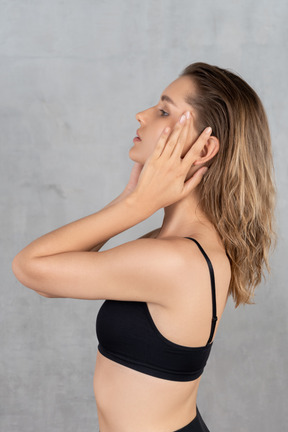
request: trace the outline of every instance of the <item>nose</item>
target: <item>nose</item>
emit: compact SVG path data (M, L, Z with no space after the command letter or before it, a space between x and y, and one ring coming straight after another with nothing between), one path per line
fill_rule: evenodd
M136 117L136 120L139 121L140 125L142 122L142 112L138 112L135 117Z
M140 124L144 123L146 120L146 116L147 118L146 114L149 109L147 109L143 111L137 113L135 117L136 117L136 120L140 122Z

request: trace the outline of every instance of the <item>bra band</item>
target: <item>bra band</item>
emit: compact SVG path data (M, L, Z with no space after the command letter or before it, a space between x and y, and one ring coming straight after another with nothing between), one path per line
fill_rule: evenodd
M216 305L215 284L215 280L213 267L211 261L202 247L198 242L198 241L193 238L188 237L184 237L186 238L194 241L197 245L205 258L208 265L210 275L211 283L212 302L213 312L210 335L208 341L206 345L207 345L212 341L216 325L217 319Z

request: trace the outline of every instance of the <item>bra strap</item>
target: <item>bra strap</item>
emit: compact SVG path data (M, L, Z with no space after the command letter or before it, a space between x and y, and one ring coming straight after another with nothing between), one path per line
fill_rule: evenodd
M211 261L202 247L198 242L198 241L193 238L188 237L184 237L191 240L192 240L196 243L203 255L207 262L210 274L211 284L212 299L213 313L211 327L210 335L208 340L207 345L212 341L216 325L217 320L216 303L215 284L215 280L213 267Z

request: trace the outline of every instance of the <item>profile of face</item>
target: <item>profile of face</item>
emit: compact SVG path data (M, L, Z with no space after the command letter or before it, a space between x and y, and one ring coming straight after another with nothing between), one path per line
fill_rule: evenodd
M136 140L129 152L129 157L134 161L144 164L153 151L164 129L169 126L172 130L180 116L186 111L190 111L192 118L192 136L191 143L188 142L186 146L183 150L183 154L185 154L199 135L194 125L195 113L191 105L185 102L185 98L189 92L189 94L193 93L193 83L190 77L182 76L174 81L163 91L158 104L136 114L136 119L140 122L140 127L138 130L138 136L140 137L141 141Z

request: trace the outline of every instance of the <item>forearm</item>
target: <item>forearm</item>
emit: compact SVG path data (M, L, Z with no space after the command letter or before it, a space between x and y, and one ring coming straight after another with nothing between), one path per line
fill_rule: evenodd
M137 204L130 196L122 199L116 199L107 206L98 212L68 224L49 233L35 240L26 247L17 255L19 262L28 259L75 251L90 251L97 245L103 244L110 238L141 222L151 215L140 208L139 203Z
M115 204L121 201L127 196L128 196L128 193L127 193L124 191L112 201L103 208L107 208L114 204ZM100 250L104 245L112 237L109 237L103 241L94 245L92 249L90 251L96 252Z

